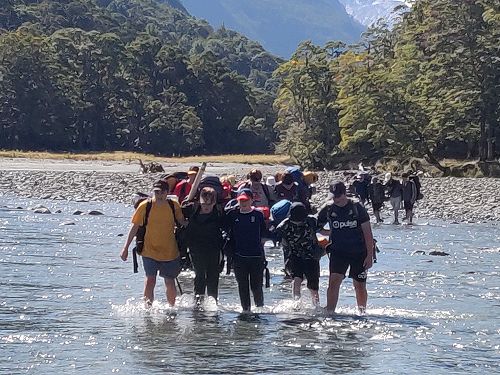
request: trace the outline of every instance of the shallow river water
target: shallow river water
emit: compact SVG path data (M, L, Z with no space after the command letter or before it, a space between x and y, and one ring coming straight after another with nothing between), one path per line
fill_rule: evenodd
M491 374L500 372L500 224L451 224L430 221L413 227L385 225L375 227L374 232L382 251L369 276L369 304L366 316L356 316L354 294L350 281L346 280L342 286L338 315L330 316L312 308L307 290L303 290L303 299L299 302L292 301L289 284L283 280L280 249L266 248L272 276L271 288L265 290L266 306L255 315L241 316L234 276L222 276L219 306L207 301L204 311L194 311L192 299L192 273L183 273L179 279L184 291L175 308L167 307L163 284L158 283L155 294L159 299L149 311L145 309L141 301L143 274L132 274L132 263L119 260L119 252L129 225L131 207L115 204L78 203L28 200L10 196L0 197L0 374L58 374L67 373L90 374L155 374L172 373L195 374L252 373L321 374ZM321 302L324 306L328 274L327 261L324 257L320 284ZM40 203L63 213L47 215L37 214L25 209ZM72 216L74 210L100 209L105 216ZM445 251L451 255L443 257L427 255L432 250ZM76 225L61 225L69 221Z

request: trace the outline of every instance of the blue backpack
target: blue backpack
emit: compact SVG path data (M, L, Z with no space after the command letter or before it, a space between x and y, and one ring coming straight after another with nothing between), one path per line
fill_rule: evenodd
M270 213L272 217L273 222L273 226L275 227L288 217L290 209L290 208L292 204L293 203L288 200L283 199L273 205L270 210Z

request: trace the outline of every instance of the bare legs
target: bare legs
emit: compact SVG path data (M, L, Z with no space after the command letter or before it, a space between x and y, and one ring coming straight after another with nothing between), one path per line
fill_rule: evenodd
M301 285L303 281L303 279L298 277L295 277L292 283L293 297L296 301L297 300L301 298ZM319 304L319 291L317 290L309 289L311 296L313 305L318 306Z
M156 283L156 276L146 276L145 280L144 291L144 297L147 306L151 306L151 305L154 300L154 291ZM175 281L171 278L165 278L166 293L167 301L171 307L175 305L176 293Z
M336 308L338 302L340 286L345 275L334 273L330 274L329 285L327 292L327 305L326 307L329 312L334 312ZM353 284L355 291L357 304L359 312L364 313L366 309L367 302L368 296L366 286L366 282L360 282L353 279Z

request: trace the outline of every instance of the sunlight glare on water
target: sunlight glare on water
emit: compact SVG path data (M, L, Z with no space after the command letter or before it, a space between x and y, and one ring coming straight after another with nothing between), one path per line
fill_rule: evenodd
M224 373L307 373L400 374L480 374L500 372L500 277L500 227L495 224L449 224L433 221L412 227L384 225L373 227L382 251L368 279L369 303L367 315L357 315L352 283L347 278L342 286L338 313L332 317L314 306L304 285L302 300L293 301L289 283L282 278L282 249L266 247L272 286L265 291L266 306L242 316L234 276L221 275L219 305L207 298L200 309L195 308L192 292L193 272L182 273L179 279L185 294L179 297L175 308L167 305L162 282L156 288L157 301L147 310L142 300L143 274L133 274L131 262L123 263L118 256L129 226L131 207L115 204L79 203L28 200L5 195L0 198L0 271L2 275L0 282L0 374L21 373L52 374L67 371L92 374L177 373L189 374ZM328 260L323 257L320 285L321 305L325 304L328 275ZM53 211L60 209L63 213L46 215L12 207L32 207L40 202ZM76 209L82 210L99 209L105 216L72 216ZM451 254L443 257L428 255L433 249Z

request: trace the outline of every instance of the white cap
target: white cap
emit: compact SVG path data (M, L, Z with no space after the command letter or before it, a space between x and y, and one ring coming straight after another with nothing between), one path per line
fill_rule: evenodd
M270 186L274 186L276 185L276 181L274 176L268 176L266 180L266 185Z
M389 172L388 172L385 174L384 181L388 182L386 181L388 181L392 178L392 174Z

